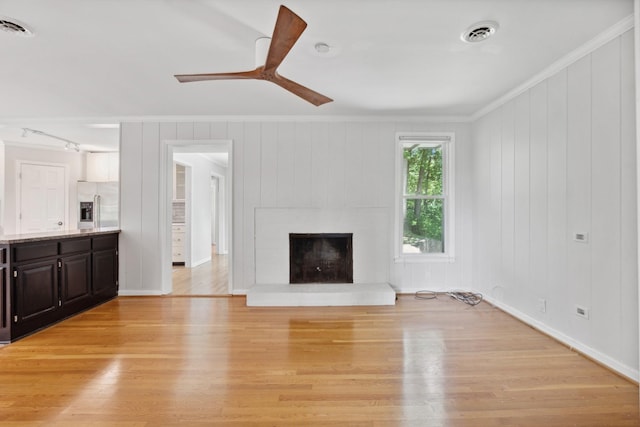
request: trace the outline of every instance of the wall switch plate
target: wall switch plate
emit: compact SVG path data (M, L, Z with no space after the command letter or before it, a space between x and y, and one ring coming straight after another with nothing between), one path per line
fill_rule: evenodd
M585 307L576 305L575 308L575 314L586 319L589 319L589 309Z
M589 234L585 232L578 232L574 233L574 241L582 243L588 243L589 239Z

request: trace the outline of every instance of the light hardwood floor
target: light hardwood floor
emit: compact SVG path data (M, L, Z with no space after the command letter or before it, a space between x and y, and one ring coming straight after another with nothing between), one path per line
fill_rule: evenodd
M638 426L638 387L487 304L471 307L443 296L435 300L417 300L410 296L400 296L395 306L274 308L246 307L244 297L214 298L122 297L0 349L0 425L5 426L269 426L499 426Z
M191 296L198 295L198 296L229 295L228 282L228 255L218 255L215 250L215 246L212 246L212 254L211 261L192 268L188 268L178 265L173 265L172 276L172 296L183 296L187 295Z

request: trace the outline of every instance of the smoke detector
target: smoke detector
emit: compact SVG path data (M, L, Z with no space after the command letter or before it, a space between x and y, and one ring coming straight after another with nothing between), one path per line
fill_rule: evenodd
M14 19L0 16L0 30L7 33L19 36L30 37L35 34L24 24Z
M475 24L466 29L462 34L461 37L462 40L469 43L475 43L484 41L493 35L498 30L499 26L497 22L491 21L483 21Z

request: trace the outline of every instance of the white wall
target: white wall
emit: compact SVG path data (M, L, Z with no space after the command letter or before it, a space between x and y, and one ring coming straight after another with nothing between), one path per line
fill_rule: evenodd
M68 169L69 215L68 222L68 229L76 229L78 222L78 211L76 198L77 188L77 181L84 179L85 167L85 157L84 153L34 147L22 147L8 143L6 143L3 167L4 179L4 192L3 209L4 221L2 225L4 234L15 234L17 229L16 218L16 169L17 161L28 161L67 165Z
M633 33L628 31L473 123L474 213L474 287L500 306L625 374L638 380L638 298L637 271L635 114ZM576 304L589 309L589 320L575 315ZM574 242L574 233L589 233L589 243ZM546 313L539 309L541 299L546 301Z
M123 123L121 127L121 177L122 181L121 214L122 225L120 289L127 294L162 294L161 279L162 256L158 249L162 243L159 198L161 151L165 140L229 139L233 141L233 221L232 272L234 293L244 293L256 283L254 235L255 213L256 208L313 208L340 209L370 207L394 209L394 157L395 131L439 131L456 133L456 207L456 247L460 249L454 263L395 264L390 255L388 264L390 283L400 290L468 288L471 281L470 140L470 126L466 124L401 122L382 121L349 121L295 122L285 121L243 122Z

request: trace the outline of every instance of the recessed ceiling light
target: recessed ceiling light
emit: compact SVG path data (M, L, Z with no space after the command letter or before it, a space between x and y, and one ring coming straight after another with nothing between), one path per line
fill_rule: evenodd
M472 25L464 31L461 35L461 39L466 42L471 43L475 43L484 41L493 35L498 30L499 26L497 22L491 21L483 21Z
M14 35L26 37L30 37L35 34L24 24L14 19L6 17L0 17L0 30L7 33Z

